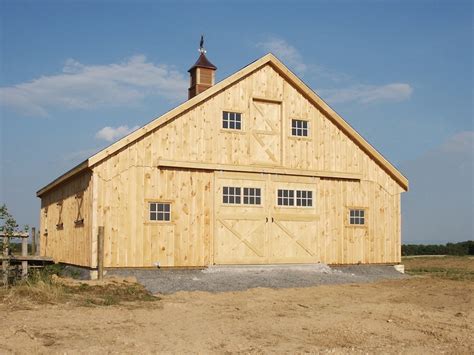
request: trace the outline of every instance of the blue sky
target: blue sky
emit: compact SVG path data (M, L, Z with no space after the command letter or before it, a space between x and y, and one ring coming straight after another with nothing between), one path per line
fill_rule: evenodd
M318 93L374 146L409 178L412 190L403 196L403 242L436 242L459 241L473 238L473 52L473 12L471 1L206 1L159 2L155 1L0 1L1 42L0 83L1 145L0 202L7 204L20 223L38 226L39 200L34 196L37 190L76 164L135 127L143 125L186 99L188 82L187 69L196 61L199 36L204 33L209 58L218 68L217 79L221 80L266 53L271 51Z

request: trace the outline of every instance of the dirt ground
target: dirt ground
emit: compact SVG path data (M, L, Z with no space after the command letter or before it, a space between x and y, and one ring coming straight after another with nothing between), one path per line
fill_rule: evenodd
M474 354L474 327L473 304L474 282L454 280L439 277L417 276L409 279L394 280L360 284L330 285L303 288L281 289L257 288L245 291L215 293L199 292L181 292L163 296L155 302L133 301L110 306L83 306L60 303L41 305L33 302L12 308L10 304L0 303L0 323L3 327L0 337L0 353L144 353L161 352L184 353L234 352L249 353L295 353L310 352L333 353L441 353Z

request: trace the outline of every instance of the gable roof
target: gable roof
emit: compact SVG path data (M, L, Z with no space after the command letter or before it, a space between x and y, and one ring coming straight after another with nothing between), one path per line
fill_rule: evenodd
M278 59L273 54L269 53L255 61L211 87L205 91L197 95L133 132L90 157L53 181L38 191L36 196L40 196L62 182L83 171L92 167L108 157L136 141L148 133L155 130L181 114L191 109L205 100L225 89L232 84L256 71L265 65L269 64L281 75L294 86L308 99L321 110L325 113L326 117L329 119L344 132L406 191L408 190L408 179L402 174L337 113L297 76L292 72Z

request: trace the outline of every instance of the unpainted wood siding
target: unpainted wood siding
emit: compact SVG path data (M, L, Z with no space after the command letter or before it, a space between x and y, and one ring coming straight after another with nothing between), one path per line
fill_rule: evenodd
M402 188L370 157L350 138L294 87L283 78L272 66L268 64L171 121L146 135L139 142L145 153L151 156L151 165L156 166L160 160L254 166L276 166L271 157L267 157L267 162L255 160L255 147L259 148L259 144L255 139L255 133L267 133L278 129L280 136L279 141L269 145L270 149L279 160L280 167L327 172L342 172L362 174L364 180L374 181L391 193L402 193ZM266 99L275 100L271 106L279 106L281 110L281 121L278 126L272 125L274 129L265 122L254 123L255 118L263 117L261 108ZM242 130L226 130L222 128L222 111L234 111L242 114ZM291 137L291 119L303 119L309 121L309 137Z
M348 264L367 263L400 263L400 246L399 195L389 195L374 182L272 175L266 174L251 174L216 172L215 189L215 216L214 261L219 264L308 263ZM261 205L224 204L222 197L223 186L257 188L261 190ZM306 207L293 206L289 207L277 205L277 189L312 191L312 206ZM349 208L365 209L365 225L349 225Z
M202 266L210 264L210 249L212 217L212 173L200 171L172 170L161 170L151 166L150 156L141 142L112 157L94 169L94 174L98 177L93 180L97 185L97 226L105 226L104 267L140 267L165 266ZM166 202L171 204L171 222L149 221L149 202Z
M252 167L276 167L317 171L324 177L324 172L352 173L361 175L360 181L319 178L317 185L318 203L315 210L317 221L315 238L321 261L331 263L398 262L400 241L400 194L403 190L388 174L328 117L268 64L158 128L93 166L94 195L93 202L95 217L92 227L91 266L95 267L97 248L96 238L98 226L105 226L105 267L152 266L158 262L163 266L197 266L212 263L214 255L213 245L215 216L213 210L215 191L212 171L157 168L160 161L191 162ZM172 203L173 223L147 222L148 203L155 200ZM368 208L368 224L366 228L345 226L347 209L349 205ZM222 111L241 112L242 130L222 129ZM309 137L291 137L291 119L308 120ZM57 189L65 189L67 183Z
M91 237L92 215L92 190L91 171L87 172L72 178L42 196L41 195L40 228L40 254L43 256L49 256L54 258L55 262L60 262L89 267L91 266ZM77 219L83 219L82 223Z

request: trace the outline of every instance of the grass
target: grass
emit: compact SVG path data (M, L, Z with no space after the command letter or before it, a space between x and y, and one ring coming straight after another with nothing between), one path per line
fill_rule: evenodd
M136 283L123 281L109 281L103 284L90 284L78 282L67 282L57 276L61 273L61 268L56 265L52 265L41 270L32 272L27 280L17 282L16 284L9 288L0 287L0 305L8 306L8 309L24 309L31 305L54 304L68 304L78 306L107 306L118 305L133 302L151 302L158 301L160 298L152 296L143 286Z
M471 256L459 256L431 257L427 256L425 257L410 258L408 257L402 258L402 262L405 266L405 270L407 274L428 276L459 281L474 281L474 258Z

